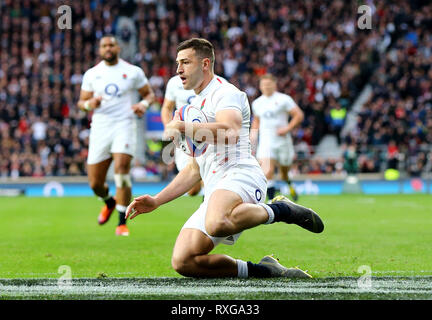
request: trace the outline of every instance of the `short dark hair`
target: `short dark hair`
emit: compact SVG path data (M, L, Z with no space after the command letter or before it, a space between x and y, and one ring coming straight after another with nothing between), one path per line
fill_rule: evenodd
M114 38L115 41L118 45L118 41L115 35L113 34L111 34L107 33L109 34L105 34L100 38L100 42L103 38Z
M180 51L190 48L194 49L197 55L202 58L207 58L211 61L212 67L214 64L215 58L214 49L213 45L207 40L203 38L191 38L180 43L177 48L177 53Z

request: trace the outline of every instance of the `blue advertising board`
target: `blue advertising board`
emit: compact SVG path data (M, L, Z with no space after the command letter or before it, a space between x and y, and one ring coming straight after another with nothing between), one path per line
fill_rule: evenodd
M0 189L4 190L21 189L24 195L40 197L45 196L49 197L56 196L93 196L93 192L90 188L87 183L62 183L55 181L51 181L44 183L21 184L19 183L9 184L0 184ZM432 184L430 180L418 179L411 179L395 181L375 180L377 181L359 181L362 194L397 194L432 193ZM295 181L294 185L298 193L302 195L332 195L343 194L344 180L330 181L304 180L306 181ZM153 195L161 191L169 182L134 182L132 190L134 195L151 194ZM288 193L286 186L282 183L277 184L283 193ZM114 194L115 188L113 183L109 183L110 189Z

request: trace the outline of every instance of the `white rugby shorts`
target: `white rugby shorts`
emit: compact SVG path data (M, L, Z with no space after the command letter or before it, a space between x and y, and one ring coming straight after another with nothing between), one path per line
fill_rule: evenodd
M273 159L277 161L280 165L285 166L290 166L293 162L295 154L294 147L290 139L281 144L275 144L270 141L266 140L259 143L257 150L256 157L258 160L267 159Z
M134 157L136 142L133 121L131 120L124 120L116 122L107 122L103 123L97 122L92 122L89 139L89 149L87 161L88 164L96 164L112 157L112 153L119 153L128 154Z
M232 167L222 173L220 179L215 179L215 182L208 185L205 184L205 194L204 201L186 222L182 228L188 228L197 229L203 232L206 236L210 238L215 246L221 243L231 245L235 243L240 236L242 232L225 237L213 237L208 234L205 227L205 222L208 203L211 196L214 191L220 189L228 190L237 193L242 199L244 203L251 203L256 204L265 201L267 188L267 181L260 167L243 165Z

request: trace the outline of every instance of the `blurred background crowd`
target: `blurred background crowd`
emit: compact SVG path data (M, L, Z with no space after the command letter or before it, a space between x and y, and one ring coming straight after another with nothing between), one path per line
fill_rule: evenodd
M163 101L166 83L175 73L176 44L191 37L204 37L212 42L216 50L215 73L222 76L247 93L251 102L260 95L258 85L259 75L272 72L278 79L278 90L290 95L304 111L305 118L301 126L292 133L297 151L297 160L290 174L309 174L356 172L381 172L387 168L399 168L414 176L431 170L432 118L432 5L417 1L366 1L372 10L372 29L360 30L357 26L359 1L321 0L296 1L230 0L185 1L181 0L128 0L57 1L51 0L6 0L1 2L0 43L0 177L85 175L90 119L90 115L78 110L77 105L83 73L100 61L97 52L98 40L106 33L116 34L122 47L122 58L143 68L156 94L156 101L150 109L158 112ZM156 139L145 138L146 161L134 161L136 177L150 175L165 179L170 177L174 166L166 166L160 159L162 143ZM335 135L340 153L334 157L314 157L316 147L325 135ZM348 113L353 111L351 107L367 84L372 88L370 96L355 114L355 123L348 132L343 132ZM57 9L63 3L72 8L72 29L59 29Z

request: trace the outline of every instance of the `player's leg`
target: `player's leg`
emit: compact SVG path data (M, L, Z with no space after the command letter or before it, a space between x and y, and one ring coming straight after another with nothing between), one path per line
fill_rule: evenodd
M270 201L275 195L276 190L275 185L274 175L277 156L277 150L271 140L267 138L267 139L260 140L257 150L256 157L257 158L262 170L267 178L267 196Z
M105 204L100 213L98 217L98 223L102 225L108 221L114 209L116 204L115 200L109 193L109 188L106 182L106 178L107 172L112 161L112 158L109 158L98 163L90 164L89 163L87 167L89 184L95 195L99 197L104 200Z
M114 179L116 187L116 208L119 214L119 221L118 226L116 230L116 234L121 235L128 235L129 233L126 227L126 220L125 215L126 209L129 204L131 200L131 190L132 184L130 174L130 164L132 159L132 155L121 153L113 153L114 165Z
M296 224L314 233L319 233L323 231L324 227L322 220L312 209L304 207L293 202L282 196L275 197L271 204L258 203L258 204L242 202L240 196L232 191L219 189L214 191L209 201L205 221L205 227L208 234L214 237L224 237L235 234L262 224L269 224L277 222L284 222L290 224Z
M276 190L275 185L274 175L276 162L275 159L269 158L260 158L259 161L261 167L267 179L267 196L269 200L273 199L275 195Z
M258 167L248 166L234 168L225 173L212 189L213 190L209 195L205 219L205 230L210 236L219 237L225 237L229 235L234 235L245 230L256 226L260 224L268 224L276 222L294 223L310 231L318 233L322 231L324 227L320 217L312 210L296 204L284 198L268 205L260 202L264 200L266 187L266 180Z
M211 222L215 221L219 228L230 228L232 224L237 224L236 229L229 229L233 232L253 227L269 220L269 215L267 211L264 207L250 203L243 203L243 200L234 192L226 190L216 190L212 195L213 200L223 200L216 205L222 211L230 211L235 212L229 217L221 220L231 220L233 215L242 214L244 219L241 216L237 222L236 220L227 222L227 226L223 226L216 220L208 219L210 205L214 207L216 203L203 203L197 211L187 222L177 238L172 257L172 265L175 270L182 275L192 277L298 277L307 278L311 276L297 268L287 268L283 266L274 258L267 256L257 263L235 259L226 255L218 254L209 254L216 244L224 240L224 237L216 237L209 235L208 231L217 233L219 231L210 227ZM221 234L225 235L229 233L225 230ZM236 213L236 209L245 211Z
M229 256L221 254L210 254L211 250L215 247L215 240L199 229L189 228L183 228L177 238L173 251L171 263L175 271L184 276L189 277L211 277L215 278L230 277L239 277L243 278L252 277L281 277L310 278L310 275L297 268L286 268L279 264L277 260L269 256L264 257L259 263L254 263L233 258Z
M206 230L211 236L218 237L224 237L235 234L267 222L269 218L268 213L264 207L256 204L243 202L243 199L235 192L223 189L217 189L211 194L208 204L205 223Z
M280 171L281 175L281 179L287 183L289 188L291 197L294 201L298 201L298 196L296 191L289 176L289 170L294 160L295 155L295 151L292 142L292 140L288 140L285 146L278 149L277 154L277 158Z
M236 260L228 256L220 254L209 254L214 247L213 241L201 231L197 229L183 228L180 232L175 244L171 262L174 269L181 275L191 277L236 277L238 273L237 263Z
M104 198L108 195L109 189L108 191L108 186L106 183L106 175L110 165L112 161L112 157L101 162L94 164L88 164L87 168L88 174L89 185L93 191L95 195L99 197Z
M281 179L287 183L289 188L291 197L292 197L293 201L298 201L298 195L288 174L291 166L282 166L281 164L280 169L281 175Z

